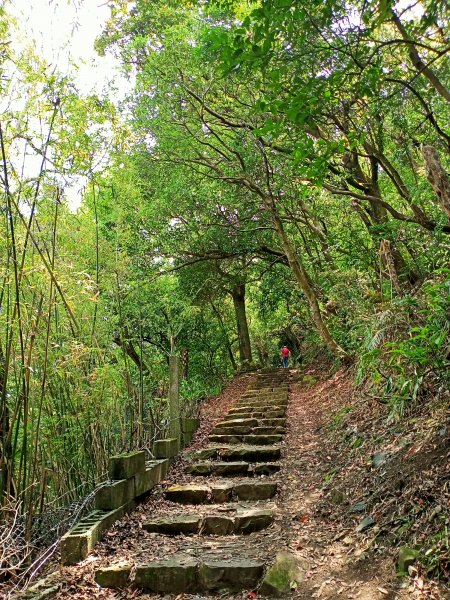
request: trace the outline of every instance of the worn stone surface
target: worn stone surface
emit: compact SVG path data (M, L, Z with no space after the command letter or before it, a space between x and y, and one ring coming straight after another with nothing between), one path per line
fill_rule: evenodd
M281 442L283 436L279 434L273 434L271 435L243 435L243 441L245 444L266 445L270 445Z
M252 467L252 473L258 476L263 475L267 476L276 473L280 470L280 463L261 463L257 464Z
M224 422L235 421L238 417L244 419L252 419L253 417L252 413L251 412L245 413L244 412L234 413L230 410L228 414L224 416Z
M178 454L179 450L179 443L177 438L168 438L155 441L153 445L153 453L155 457L159 459L168 458L174 458Z
M219 436L226 435L239 436L252 433L253 428L249 426L235 426L233 427L215 427L212 432L213 435L217 435Z
M210 488L206 486L198 485L175 485L166 489L164 494L166 498L171 501L183 504L198 504L205 503L208 499Z
M216 457L218 452L218 447L213 447L211 448L206 448L196 451L190 452L187 457L190 459L202 461L203 460L208 460Z
M161 461L154 461L151 463L147 463L145 472L140 473L136 474L134 478L135 484L135 496L138 497L143 495L147 493L158 483L162 480L162 476Z
M185 467L185 472L195 476L207 476L212 474L213 467L211 462L201 462L197 463L194 463Z
M209 437L209 441L214 443L231 444L237 444L242 443L243 439L244 436L238 435L217 435L211 434Z
M248 534L267 528L273 521L273 511L269 509L248 509L237 512L235 519L235 533Z
M235 527L233 518L228 517L220 515L206 515L203 519L201 529L201 533L208 535L231 535L234 531Z
M374 525L376 521L375 520L372 516L367 516L361 521L355 529L355 532L360 533L368 529Z
M249 463L241 461L237 461L235 462L213 463L213 473L219 476L247 475L249 472Z
M232 498L233 487L234 487L232 483L224 482L218 482L211 485L211 496L212 502L220 504L229 502Z
M305 574L308 569L307 563L302 559L289 552L281 552L277 554L274 564L270 567L265 576L259 591L261 596L276 597L280 597L289 592L291 587L291 582L300 583L305 580Z
M96 571L94 577L96 582L99 586L104 588L121 589L127 586L131 571L131 564L120 564L114 566L101 568Z
M133 478L114 481L98 489L95 496L95 508L102 510L110 510L118 508L135 497L135 478Z
M255 561L243 559L239 560L205 561L200 567L200 584L202 589L206 591L217 589L240 590L245 589L249 590L257 586L258 582L264 571L264 565L263 561Z
M190 534L194 534L198 532L201 524L201 517L193 514L188 514L186 515L176 515L158 518L144 523L143 525L143 529L148 532L160 533L169 535Z
M244 460L249 462L266 461L271 461L278 460L281 455L281 450L279 447L265 446L261 447L253 446L239 446L235 448L226 448L221 451L221 458L226 461L231 460Z
M258 426L258 420L253 418L240 418L238 419L231 419L222 421L217 423L216 427L220 428L225 427L246 426L250 427L254 427Z
M237 484L233 487L233 493L239 500L248 501L252 501L265 500L273 497L277 491L277 482L265 482L248 482Z
M111 480L116 480L129 479L136 474L145 470L145 454L144 450L139 452L136 452L110 457L109 462L109 476Z
M147 565L141 565L136 568L135 579L136 585L147 590L155 592L186 593L199 591L199 566L198 562L188 557L175 557L162 561L155 561Z
M398 572L404 574L408 574L408 568L414 564L418 556L418 552L410 547L405 546L400 548L398 556L397 564Z

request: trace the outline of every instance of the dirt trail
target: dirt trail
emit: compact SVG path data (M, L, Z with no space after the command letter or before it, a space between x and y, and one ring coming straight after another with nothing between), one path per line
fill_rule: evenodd
M343 369L330 377L323 371L311 369L306 373L292 373L300 381L291 385L288 412L287 433L283 446L275 522L269 529L241 543L252 544L252 553L270 558L276 551L285 550L295 553L309 564L303 581L293 582L292 597L301 600L317 598L326 600L355 599L364 600L449 599L450 594L443 585L428 581L419 570L412 573L412 578L397 577L395 571L396 550L394 545L384 541L386 517L383 511L403 510L401 493L386 488L386 481L395 488L399 468L394 462L381 473L368 464L367 457L372 451L371 427L380 430L385 418L377 407L373 408L358 401L352 388L353 374ZM86 561L74 567L61 569L58 576L62 586L54 597L59 600L112 599L136 598L149 600L158 597L133 588L117 591L100 589L92 577L99 566L118 562L139 554L174 553L180 546L180 540L166 538L163 547L150 547L141 526L150 515L164 512L163 487L159 486L138 509L117 523ZM207 400L202 409L202 423L190 449L201 449L207 445L210 432L240 397L250 381L249 375L235 379L220 397ZM164 486L182 481L186 458L181 457L171 469ZM427 463L421 463L424 468L439 454L438 468L444 469L448 441L445 437L443 449L428 441L434 453ZM257 593L209 596L219 599L257 598ZM373 517L373 524L361 533L355 531L356 526L367 516ZM384 447L393 449L396 433L385 432ZM200 600L204 596L180 594L165 597L189 600ZM361 438L366 446L360 450L352 440ZM217 538L211 537L208 543L214 553ZM375 502L377 485L383 492L383 497ZM427 444L425 439L419 447L425 452ZM342 429L349 432L343 444ZM410 472L418 466L411 463ZM352 511L356 504L358 511Z

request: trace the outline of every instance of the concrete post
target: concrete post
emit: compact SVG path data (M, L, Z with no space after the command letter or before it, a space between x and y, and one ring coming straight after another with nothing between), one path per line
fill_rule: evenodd
M180 386L179 369L179 357L175 355L169 355L169 398L170 420L170 436L173 438L177 438L178 442L180 441L180 414L179 391Z

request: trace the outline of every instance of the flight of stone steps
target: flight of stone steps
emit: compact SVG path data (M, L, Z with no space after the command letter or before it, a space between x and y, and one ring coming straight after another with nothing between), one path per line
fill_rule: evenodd
M172 594L200 592L210 594L224 590L231 591L254 590L259 586L273 555L273 549L269 533L274 517L282 439L285 432L288 398L289 370L276 370L257 374L253 382L209 436L209 443L206 448L188 453L188 461L185 469L186 481L179 485L173 485L165 489L162 511L142 526L149 536L154 536L154 547L164 547L165 536L170 536L172 548L170 557L153 555L147 562L141 555L135 562L134 585L147 592ZM97 570L96 581L102 586L115 588L121 576L128 580L131 567L111 567Z

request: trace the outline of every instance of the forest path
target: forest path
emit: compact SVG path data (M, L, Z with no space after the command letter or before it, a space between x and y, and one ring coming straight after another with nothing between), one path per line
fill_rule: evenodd
M352 375L343 369L330 378L310 369L305 375L293 371L289 373L290 392L287 413L287 434L281 443L259 445L247 444L246 452L281 447L282 460L264 460L265 464L280 464L280 471L262 478L237 476L231 471L226 479L192 473L193 459L198 473L202 471L193 452L205 453L206 448L242 447L242 441L216 440L212 443L209 437L218 435L234 420L233 411L242 411L244 404L260 402L244 389L256 387L249 376L236 378L220 397L207 401L203 407L202 424L192 444L172 468L166 480L135 511L118 522L88 559L76 566L62 569L63 584L55 598L82 600L86 598L111 599L139 598L149 600L161 596L147 587L169 587L177 580L177 589L162 591L169 598L199 600L205 597L236 599L259 597L258 586L261 580L261 562L266 567L273 562L278 551L286 551L298 558L298 581L292 580L293 589L288 595L302 600L354 598L360 600L442 598L437 589L417 589L405 578L396 578L392 556L371 552L375 537L369 531L355 532L355 528L366 515L358 513L339 519L331 508L327 497L334 495L329 482L336 464L342 459L337 446L331 444L327 429L331 416L347 406L352 393ZM123 564L132 564L135 578L134 565L148 565L178 557L181 553L187 562L166 564L166 575L154 577L141 570L141 583L116 590L98 587L94 575L103 568ZM206 535L210 527L237 527L239 513L250 508L263 512L254 532L244 535L238 529L226 531L227 535ZM188 505L170 501L166 493L172 485L194 484L200 487L190 492L200 498L201 504ZM186 588L193 584L186 571L195 561L211 565L203 575L203 584L210 589L189 593ZM273 480L278 482L276 498L267 498L271 490L262 486L263 499L243 499L257 479L261 485ZM185 536L156 532L158 517L165 517L165 527L176 522L185 528ZM227 502L212 504L210 494L224 494ZM260 419L258 407L253 406L253 415L244 414L243 420ZM219 462L226 467L246 460L230 461L223 457ZM232 569L227 571L223 565L214 570L214 564L228 562ZM236 591L217 592L223 583ZM144 530L144 523L153 522L153 533ZM271 510L274 518L270 526L266 519ZM203 487L209 488L206 504ZM187 514L198 519L180 519ZM236 436L250 434L235 430ZM233 498L226 497L231 486ZM207 522L205 515L217 517ZM335 501L338 506L341 502L338 493ZM250 427L268 427L259 423ZM229 427L246 427L241 423ZM187 531L194 526L194 535ZM282 427L279 421L274 427Z

